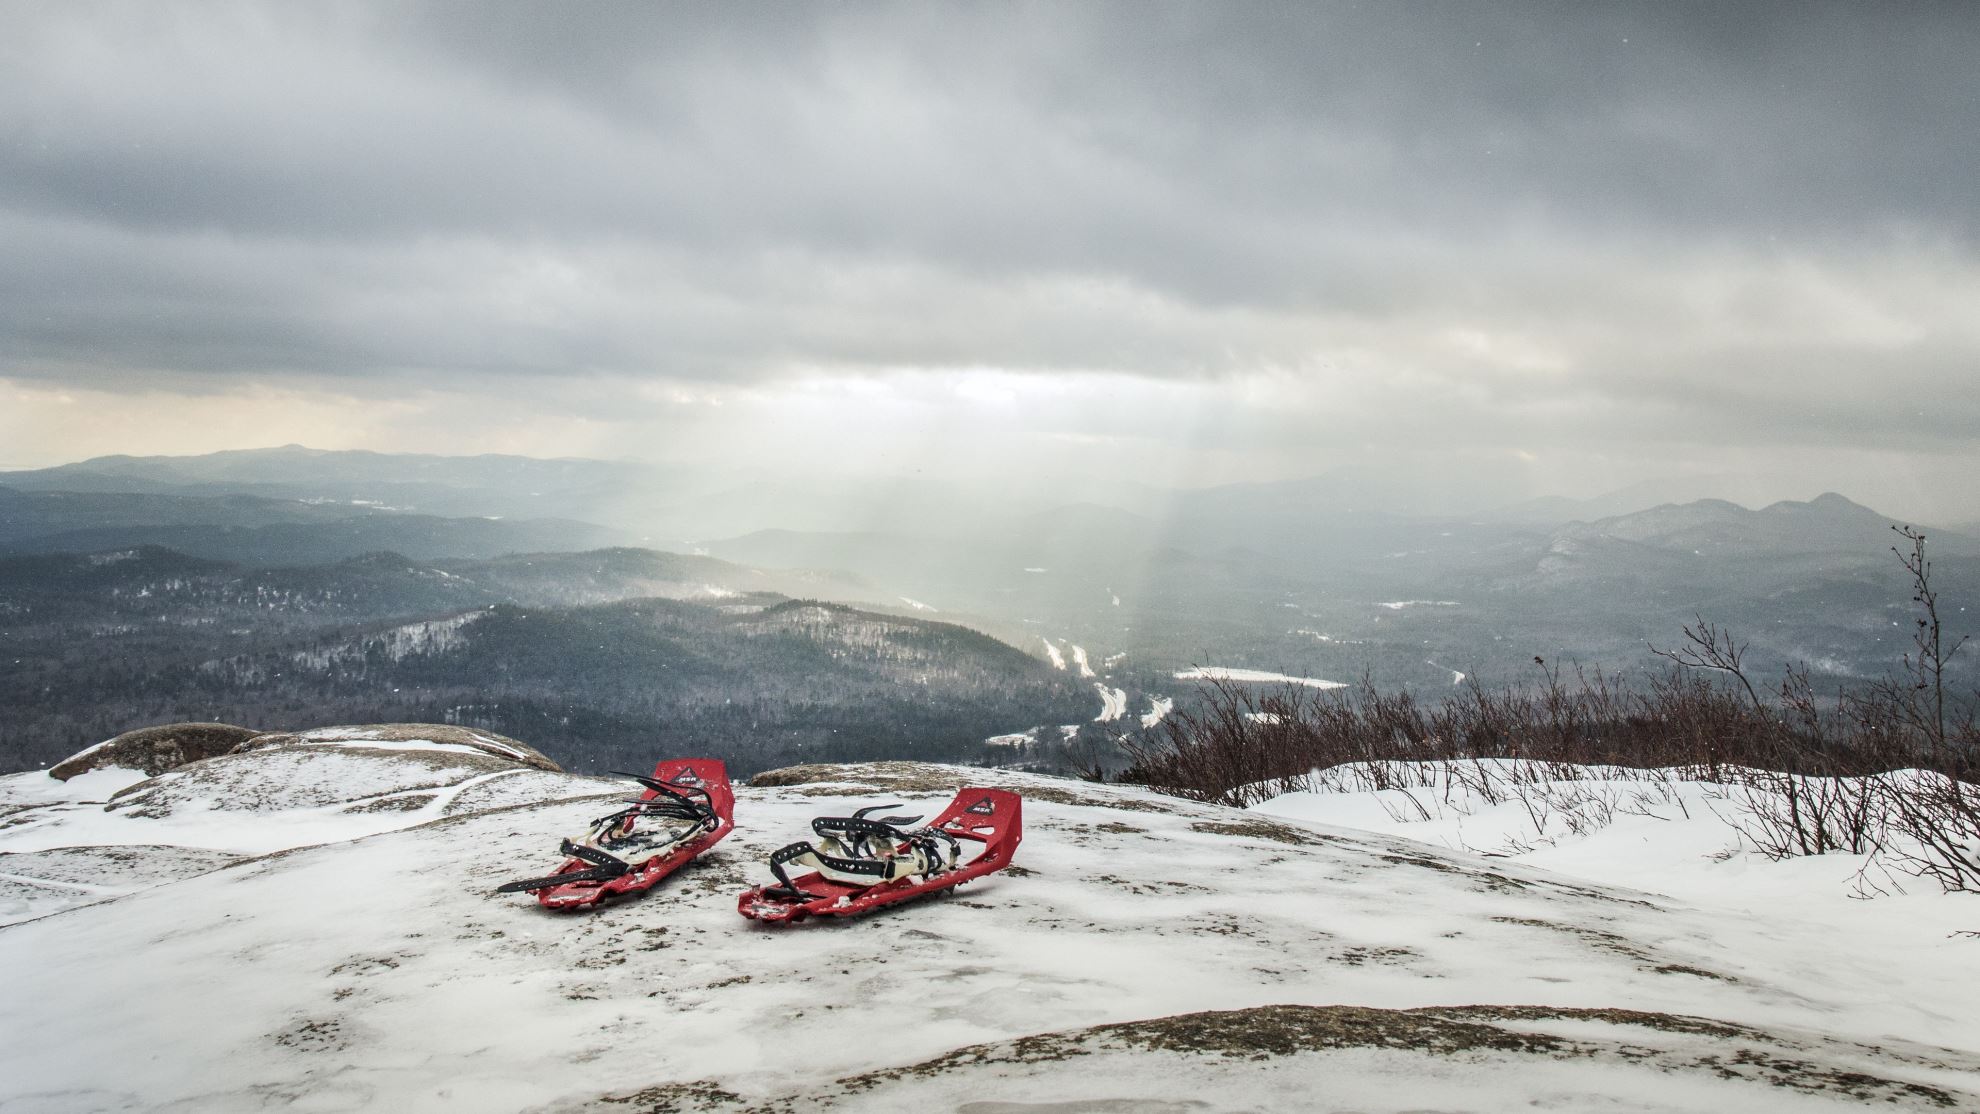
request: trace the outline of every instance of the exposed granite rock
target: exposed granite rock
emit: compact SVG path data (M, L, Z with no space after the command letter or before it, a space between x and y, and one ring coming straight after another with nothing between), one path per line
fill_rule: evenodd
M187 722L149 727L127 732L70 757L48 770L51 776L64 781L92 770L109 767L138 769L153 777L182 765L228 753L261 734L252 729L222 723Z

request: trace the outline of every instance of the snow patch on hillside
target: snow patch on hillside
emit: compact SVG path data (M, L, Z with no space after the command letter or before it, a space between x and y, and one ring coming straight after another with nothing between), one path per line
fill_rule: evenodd
M1048 658L1053 667L1060 670L1065 670L1068 666L1063 654L1050 638L1042 638Z
M363 662L375 652L396 663L412 655L444 653L465 643L467 627L484 615L478 610L446 618L407 624L336 645L294 652L289 656L295 664L305 669L324 671L336 665Z
M1102 702L1102 708L1095 722L1111 722L1125 716L1127 709L1127 694L1123 688L1113 688L1095 681L1094 687Z
M1441 665L1433 660L1426 660L1425 664L1434 668L1448 670L1452 675L1451 683L1453 686L1461 684L1465 679L1467 675L1466 673Z
M1070 649L1072 661L1078 675L1085 679L1091 679L1098 676L1091 667L1086 650L1078 645L1071 645Z
M1175 680L1220 680L1245 683L1269 683L1292 684L1324 689L1347 688L1346 683L1315 678L1297 677L1279 673L1252 669L1217 667L1199 667L1174 673Z

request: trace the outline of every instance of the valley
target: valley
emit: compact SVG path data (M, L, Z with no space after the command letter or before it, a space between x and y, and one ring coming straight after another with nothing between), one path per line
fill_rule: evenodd
M134 726L191 718L239 722L432 720L544 739L558 759L587 772L636 764L655 749L711 752L747 771L800 761L906 757L1068 771L1120 769L1120 740L1158 730L1167 711L1218 677L1256 686L1374 684L1436 700L1463 687L1529 684L1544 663L1643 676L1686 623L1703 615L1738 632L1759 675L1803 663L1827 684L1851 686L1882 674L1908 646L1907 607L1885 517L1836 495L1752 510L1718 500L1649 507L1592 521L1542 522L1545 508L1455 516L1358 509L1327 487L1268 485L1138 496L1143 512L1085 503L879 531L762 530L669 550L593 543L655 532L605 505L599 492L629 473L603 462L330 454L291 449L139 462L98 461L0 478L0 765L28 769ZM1947 600L1980 604L1980 541L1934 530L1935 571ZM435 510L553 510L503 487L521 479L606 525L429 513Z

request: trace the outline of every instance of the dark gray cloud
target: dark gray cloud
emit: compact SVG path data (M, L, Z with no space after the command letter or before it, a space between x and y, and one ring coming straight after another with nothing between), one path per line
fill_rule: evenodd
M598 377L767 389L794 376L976 368L1216 382L1262 377L1284 385L1282 447L1302 428L1388 429L1380 415L1416 399L1444 437L1513 440L1740 438L1758 444L1929 445L1977 450L1972 303L1979 290L1980 10L1968 4L1258 4L488 5L9 4L0 56L0 376L113 391L289 382L363 390L515 390Z

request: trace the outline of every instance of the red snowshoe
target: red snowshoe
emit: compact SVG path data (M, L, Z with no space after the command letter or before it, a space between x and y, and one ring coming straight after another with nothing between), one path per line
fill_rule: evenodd
M582 909L610 897L641 892L653 886L733 831L734 796L723 761L710 759L679 759L660 762L650 777L622 773L646 788L640 797L626 801L629 807L594 821L580 840L563 840L560 851L569 857L558 874L504 884L497 893L534 892L541 905L553 909Z
M995 789L964 788L932 824L911 830L901 826L915 822L913 817L870 818L868 814L900 806L883 805L860 809L851 817L823 817L812 821L820 845L800 841L773 853L769 865L779 884L757 888L740 895L738 909L744 917L769 922L797 921L809 916L850 916L967 882L1008 866L1022 837L1021 798L1017 793ZM965 862L961 860L961 842L981 844L980 852ZM813 869L793 879L787 869L794 865Z

